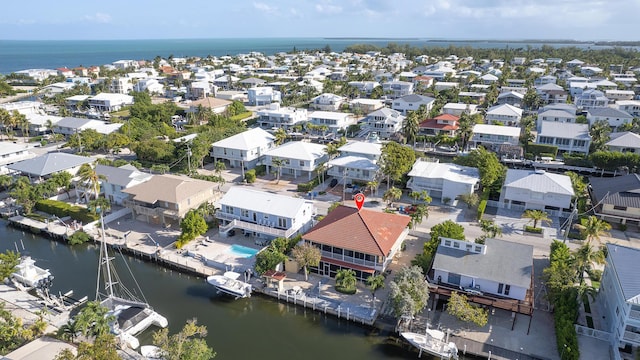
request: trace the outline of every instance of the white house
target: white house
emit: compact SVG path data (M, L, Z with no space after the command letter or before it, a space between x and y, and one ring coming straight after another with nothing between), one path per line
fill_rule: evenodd
M432 109L435 102L434 98L422 95L416 94L411 94L395 99L393 102L391 108L402 113L402 115L406 115L410 111L414 111L418 110L423 104L427 113Z
M593 126L594 123L598 121L606 121L614 132L615 132L617 128L625 124L633 122L633 116L623 111L608 107L597 107L595 108L591 108L587 110L587 116L586 116L590 126Z
M349 101L349 106L351 110L355 112L358 111L363 114L368 114L384 107L384 100L375 99L357 98Z
M471 138L471 142L475 147L479 146L483 146L488 149L497 150L502 144L513 145L519 145L520 128L516 127L481 124L476 124L473 128L473 133Z
M341 156L328 162L328 169L327 174L334 177L339 180L339 183L344 185L353 183L355 181L362 183L372 181L376 178L379 168L376 162L365 157L357 156Z
M487 238L484 244L478 244L466 241L447 238L441 238L433 261L433 281L456 288L472 289L483 294L491 295L524 301L532 302L533 274L533 246L516 242Z
M413 83L404 81L391 81L382 83L382 85L384 92L389 94L388 96L393 99L396 99L413 93Z
M507 92L503 92L499 94L497 100L497 104L507 104L512 105L518 107L522 107L522 103L524 98L524 94L517 92L509 91Z
M629 352L640 345L640 285L638 281L638 274L640 270L640 249L618 245L609 242L606 246L607 251L606 264L601 279L600 286L596 300L598 307L598 313L603 315L601 321L605 331L611 334L611 344L616 348L625 349Z
M216 142L212 144L211 157L216 161L220 159L229 161L231 167L242 167L242 169L250 169L256 166L262 158L265 152L274 147L275 137L261 128L254 128Z
M577 116L573 113L561 110L551 109L545 110L540 112L537 117L537 130L540 131L540 127L542 124L542 122L548 121L552 122L569 123L575 123Z
M603 92L598 90L593 89L589 89L582 92L582 94L578 95L575 100L575 103L578 108L585 109L590 109L598 107L605 107L609 104L609 99L605 96Z
M589 125L585 124L571 123L564 123L552 121L542 121L539 125L539 130L537 134L535 143L539 144L552 145L557 146L560 152L573 153L579 153L588 154L591 141L591 137L589 133Z
M98 164L95 169L96 173L104 179L100 179L100 189L108 200L113 204L122 205L124 199L129 198L129 194L123 193L122 190L145 182L151 179L153 175L141 172L131 165L126 165L119 167L106 166Z
M308 114L307 109L290 107L280 107L280 103L273 103L268 107L270 108L257 111L258 122L261 127L265 129L278 128L283 128L287 130L291 129L294 125L308 121Z
M503 104L489 108L485 116L485 119L488 124L500 123L506 125L518 125L522 117L522 109L516 107L508 104Z
M44 178L48 177L57 172L65 171L75 176L81 165L92 163L95 159L88 157L81 156L60 152L51 152L39 156L27 159L7 165L7 168L12 171L21 173L31 179Z
M189 90L188 94L189 98L195 100L204 98L209 96L213 93L213 89L212 84L207 81L194 81L189 85L188 90Z
M623 111L635 117L636 117L640 118L640 100L619 100L621 101L616 101L616 103L612 106L619 110Z
M15 163L24 160L32 158L36 156L36 155L28 150L33 146L26 144L1 141L0 144L0 174L8 173L7 165Z
M233 229L243 230L243 232L260 238L271 239L279 237L288 238L292 237L299 233L304 233L312 227L312 219L316 212L313 203L299 198L265 192L243 187L233 186L219 201L220 210L216 212L216 217L221 220L220 233L227 233Z
M506 208L517 210L533 209L551 211L556 211L571 208L571 201L574 194L570 176L546 172L543 170L528 170L508 169L503 187L500 194L500 204Z
M328 155L325 150L326 146L324 145L307 142L297 141L291 141L283 144L273 149L267 150L264 155L264 163L267 167L267 172L278 171L273 162L274 159L279 159L283 161L279 172L283 175L290 175L296 178L301 175L306 174L309 181L315 175L314 170L321 164L328 160Z
M309 105L310 108L313 109L325 111L335 111L339 110L341 106L347 99L343 97L338 95L328 93L324 93L312 99Z
M116 77L110 80L112 81L108 84L109 86L109 92L116 94L127 94L132 91L134 87L131 78L127 77Z
M308 115L309 121L315 125L324 125L328 127L328 131L331 132L336 133L341 130L345 130L349 126L356 123L356 121L352 114L348 113L335 112L329 111L314 111Z
M105 93L101 93L88 98L88 105L93 108L99 111L111 112L120 110L124 106L133 104L134 100L133 96L122 94Z
M281 101L281 93L271 87L254 87L247 89L248 104L252 106L256 106L267 105L272 103Z
M370 132L374 132L378 134L380 138L388 139L392 137L397 133L401 131L405 117L398 111L387 108L382 108L367 115L365 119L366 125Z
M431 197L435 199L449 199L454 206L459 195L469 195L478 189L480 179L479 172L477 168L462 166L454 164L442 163L430 161L426 161L418 159L413 165L412 169L408 174L410 179L407 184L408 189L418 192L426 190Z
M536 91L540 97L543 103L547 104L562 103L566 103L568 97L566 92L564 88L554 83L546 83L535 87Z
M145 91L151 94L164 94L164 85L159 82L158 79L152 78L147 78L145 79L140 79L134 86L134 91L140 92Z
M375 88L381 86L379 82L375 81L350 81L352 82L348 82L348 85L356 88L361 94L366 95L370 95Z
M640 153L640 135L628 131L626 132L619 132L610 134L611 140L606 143L606 145L610 151L619 152L623 152Z
M448 103L443 106L442 112L445 114L449 114L454 115L459 117L464 113L471 115L478 113L478 105L473 104L457 103Z
M118 130L123 124L121 123L110 123L100 120L71 117L65 117L56 122L52 129L54 133L62 134L68 137L68 136L82 132L82 131L91 129L101 134L107 135Z
M382 152L382 144L378 142L358 141L350 141L339 148L340 156L351 156L364 157L375 162L376 162L380 159Z

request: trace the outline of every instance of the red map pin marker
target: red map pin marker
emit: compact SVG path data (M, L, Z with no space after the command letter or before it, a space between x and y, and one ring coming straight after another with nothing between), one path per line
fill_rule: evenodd
M354 200L357 206L357 207L359 211L362 207L365 201L365 196L361 193L359 193L354 196Z

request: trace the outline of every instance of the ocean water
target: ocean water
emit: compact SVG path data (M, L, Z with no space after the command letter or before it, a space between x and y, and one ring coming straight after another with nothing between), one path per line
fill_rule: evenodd
M177 57L198 56L202 57L211 56L235 55L255 51L268 55L292 51L294 47L299 50L312 49L320 49L329 45L333 51L339 52L349 45L366 43L384 47L390 42L420 47L427 46L469 46L483 48L525 47L529 45L533 47L541 47L543 43L531 43L500 41L488 41L476 42L417 39L318 38L222 38L220 39L176 39L154 40L102 40L98 41L80 40L58 41L26 41L0 40L0 73L5 74L25 69L48 68L87 66L108 64L121 59L152 60L157 56L166 57L173 55ZM551 46L574 46L582 48L597 48L588 44L567 44L555 43Z

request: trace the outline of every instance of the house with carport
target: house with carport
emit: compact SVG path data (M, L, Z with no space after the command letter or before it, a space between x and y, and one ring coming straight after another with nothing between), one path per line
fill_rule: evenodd
M292 141L283 144L275 148L268 150L264 153L264 159L263 163L267 166L267 173L278 171L277 166L273 164L275 159L281 160L280 173L282 175L292 176L295 178L306 175L309 181L315 175L314 172L319 165L325 163L328 159L328 155L325 150L327 146L319 144L303 141Z
M10 172L14 172L29 177L31 181L49 177L56 172L66 171L74 177L83 164L89 164L94 162L94 158L59 152L50 152L42 155L27 159L7 165L6 167Z
M212 150L210 154L214 161L223 160L227 160L232 168L240 167L243 169L251 169L258 165L266 151L275 147L275 136L260 128L254 128L219 141L212 144Z
M371 275L384 273L399 250L408 233L409 216L382 212L363 208L359 211L357 208L340 205L326 216L308 232L302 236L303 241L321 250L321 259L319 265L309 270L322 276L335 277L338 271L342 269L350 269L354 271L358 280L363 281Z
M455 164L443 163L418 159L413 165L412 169L407 175L410 179L407 183L406 187L416 192L427 191L430 196L434 199L448 199L452 205L455 205L459 196L473 194L479 187L480 177L478 168L463 166Z
M539 127L535 142L536 144L551 145L557 146L560 153L577 153L588 154L590 145L592 140L589 131L589 125L577 123L566 123L551 121L541 121Z
M551 215L557 215L561 211L569 211L572 207L572 199L575 195L570 177L566 175L547 172L543 170L533 170L507 169L505 180L500 195L498 206L518 211L523 211L529 209L542 210Z
M101 177L100 182L100 189L105 198L109 200L111 204L122 205L124 200L129 198L129 194L123 193L122 190L141 184L151 179L153 175L139 171L138 169L133 166L128 164L120 167L115 167L97 164L94 171Z

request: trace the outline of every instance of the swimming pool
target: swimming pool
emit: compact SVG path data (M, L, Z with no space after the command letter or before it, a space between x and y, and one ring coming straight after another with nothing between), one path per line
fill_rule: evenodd
M227 252L237 257L248 258L255 256L258 252L258 250L244 246L236 244L232 244L228 249Z

